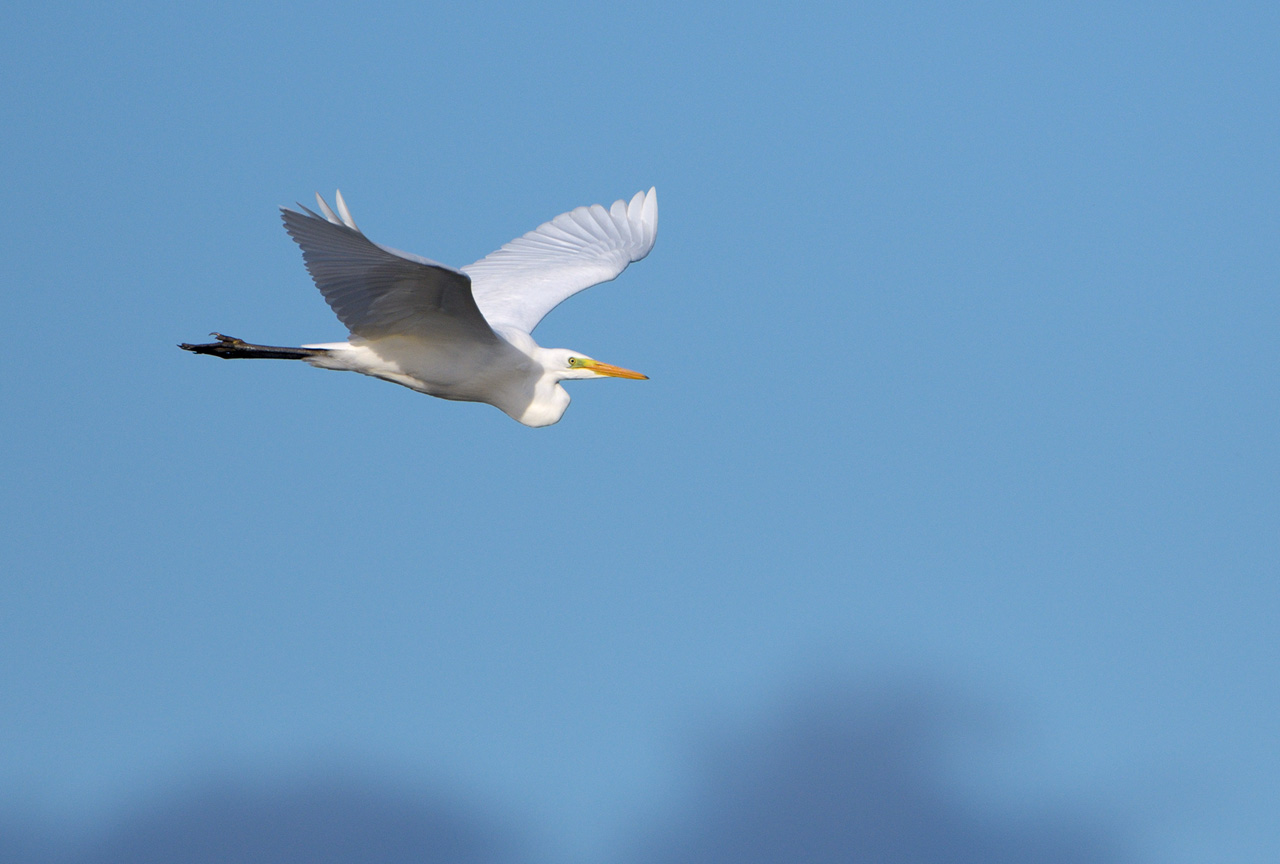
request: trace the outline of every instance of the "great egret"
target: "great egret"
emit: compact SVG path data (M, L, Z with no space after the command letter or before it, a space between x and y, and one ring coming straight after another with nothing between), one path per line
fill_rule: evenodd
M598 204L565 213L460 270L370 241L357 227L340 192L336 193L336 213L317 192L316 199L322 216L300 205L301 213L282 207L284 227L302 249L304 263L325 299L352 336L345 342L286 347L256 345L215 333L216 343L179 345L185 350L227 358L299 359L319 368L359 372L445 399L490 403L524 425L537 427L557 423L571 400L560 381L602 377L645 379L645 375L595 360L579 351L540 348L529 334L548 312L570 296L593 285L616 278L630 263L644 258L655 244L657 225L656 189L605 208Z

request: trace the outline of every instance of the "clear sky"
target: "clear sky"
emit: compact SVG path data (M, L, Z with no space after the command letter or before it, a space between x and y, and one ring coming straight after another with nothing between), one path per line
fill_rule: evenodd
M0 862L52 859L73 834L84 861L143 861L147 824L177 836L214 812L326 814L314 801L384 801L356 834L399 806L511 844L474 859L559 863L793 860L811 838L836 860L1009 861L1273 862L1280 859L1280 407L1280 6L1274 3L657 3L15 4L0 29L0 275L9 315L1 355ZM213 329L270 345L340 340L346 335L310 282L276 209L340 187L371 238L459 267L570 207L628 196L657 185L662 225L651 257L551 313L536 338L650 374L651 381L571 382L574 403L558 426L527 430L489 406L448 403L369 379L280 362L225 362L176 349Z

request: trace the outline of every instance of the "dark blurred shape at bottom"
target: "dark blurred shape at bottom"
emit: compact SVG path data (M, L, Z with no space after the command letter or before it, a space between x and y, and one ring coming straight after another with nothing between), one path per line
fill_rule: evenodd
M1112 864L1121 860L1111 833L1085 816L1023 806L1035 816L994 813L971 805L946 768L948 745L974 729L950 699L889 687L803 697L774 721L715 744L702 776L701 792L678 823L654 834L635 860L650 864L872 864Z
M975 806L948 765L949 749L974 730L952 699L931 696L929 688L826 688L821 695L795 699L770 722L738 728L709 729L711 743L692 797L673 809L681 815L636 835L646 839L605 858L639 864L1113 864L1123 860L1105 818L1025 803L1016 814ZM514 864L531 859L511 828L517 821L385 781L332 771L287 781L220 783L164 796L159 806L139 807L105 831L73 843L0 815L0 864L357 864Z
M382 862L386 864L508 864L520 860L510 853L506 829L471 815L466 809L389 783L356 778L347 773L327 772L300 779L244 785L222 783L167 797L164 805L142 808L106 831L82 843L36 843L27 837L19 857L5 857L7 844L0 843L0 862L6 864L218 864L347 864L351 862Z

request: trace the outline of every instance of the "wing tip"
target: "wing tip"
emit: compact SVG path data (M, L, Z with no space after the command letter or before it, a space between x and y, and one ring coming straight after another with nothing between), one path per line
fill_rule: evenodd
M641 260L649 253L655 243L658 225L658 206L655 184L647 192L641 191L636 193L628 207L628 217L639 225L644 241L638 255L633 261Z
M343 223L348 227L356 231L360 230L355 223L340 190L335 190L335 197L337 208Z
M338 216L317 190L314 194L318 206L325 219L332 224L339 225L343 224Z

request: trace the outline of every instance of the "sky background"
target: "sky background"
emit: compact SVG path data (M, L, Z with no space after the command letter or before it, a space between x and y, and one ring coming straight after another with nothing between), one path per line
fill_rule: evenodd
M462 4L19 3L0 30L0 275L10 316L0 357L0 862L167 860L369 860L403 861L670 862L862 861L1273 862L1280 857L1280 402L1280 7L1273 3L481 3ZM371 238L459 267L571 207L631 196L656 184L662 227L649 258L551 313L535 337L649 374L649 382L570 382L574 403L558 426L527 430L489 406L448 403L374 380L286 363L227 363L178 351L211 330L281 345L344 339L280 224L277 208L340 188Z

